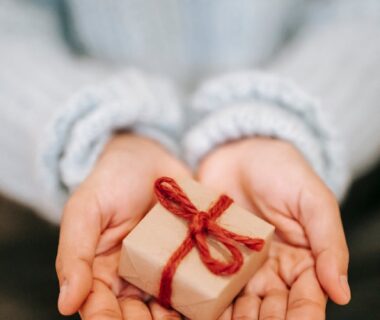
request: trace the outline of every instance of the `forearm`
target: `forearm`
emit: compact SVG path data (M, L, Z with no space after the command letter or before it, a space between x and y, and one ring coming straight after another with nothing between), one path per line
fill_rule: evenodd
M73 92L85 84L103 74L101 68L88 61L81 60L74 56L68 51L59 35L59 29L56 23L54 10L48 7L39 7L29 3L18 3L4 0L0 14L0 85L1 89L0 100L0 124L2 132L0 138L1 155L0 160L0 190L7 195L34 207L39 211L50 212L58 212L56 199L49 201L50 197L43 192L43 184L37 172L37 159L41 144L48 139L46 132L46 126L53 121L54 115L63 108L66 100Z
M380 111L378 102L380 98L380 40L379 3L374 1L341 1L321 13L316 18L280 55L276 61L269 67L269 71L291 79L320 100L321 111L330 117L335 128L340 134L347 150L346 155L348 165L352 174L356 176L362 173L378 160L380 155Z
M51 220L57 221L64 201L69 191L73 189L89 174L103 147L115 131L120 130L134 131L159 141L170 149L174 149L176 145L171 136L175 135L181 123L181 115L176 96L176 91L166 79L130 69L115 73L114 68L103 66L96 61L75 56L70 53L59 38L58 29L51 33L55 26L49 12L35 11L35 19L25 21L22 11L25 7L11 4L10 8L15 10L14 15L20 18L22 28L6 38L10 41L0 43L0 85L3 89L0 96L0 124L2 131L0 138L0 145L2 152L0 159L0 191L35 208ZM44 33L44 28L50 32ZM44 21L45 25L39 26Z

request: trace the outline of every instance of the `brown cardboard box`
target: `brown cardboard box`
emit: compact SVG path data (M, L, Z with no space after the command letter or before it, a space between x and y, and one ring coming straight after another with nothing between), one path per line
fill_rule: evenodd
M172 307L189 318L195 320L209 320L216 319L232 301L235 297L266 259L271 239L275 228L248 211L233 204L217 219L218 224L224 228L241 235L265 239L265 245L260 252L250 250L243 245L237 244L244 257L244 264L238 272L229 276L214 275L201 261L197 249L193 248L180 264L173 278ZM121 277L146 292L154 296L158 295L161 273L166 263L173 253L180 245L187 235L189 222L172 214L158 203L149 212L123 241L119 271ZM212 203L216 201L219 195L207 189L190 179L176 181L199 210L207 210ZM227 252L221 245L210 239L210 249L214 257L225 260Z

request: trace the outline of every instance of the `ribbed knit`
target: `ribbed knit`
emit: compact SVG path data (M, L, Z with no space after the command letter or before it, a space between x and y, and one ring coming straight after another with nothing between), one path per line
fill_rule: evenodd
M268 74L252 71L247 71L223 75L209 80L201 86L193 97L192 106L194 111L199 113L200 120L189 130L184 140L185 153L193 167L207 153L218 145L225 142L251 136L269 136L284 139L294 144L304 155L314 168L340 199L343 195L347 184L347 171L344 163L345 157L342 151L341 145L333 126L329 121L326 113L321 113L321 108L318 101L309 96L288 79L281 79Z

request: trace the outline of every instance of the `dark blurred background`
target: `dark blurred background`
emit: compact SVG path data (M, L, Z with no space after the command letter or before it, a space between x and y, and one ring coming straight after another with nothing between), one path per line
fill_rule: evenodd
M58 293L58 287L54 267L54 263L58 237L58 228L40 219L28 209L6 199L0 197L0 320L27 319L61 319L56 309L56 301ZM374 170L354 183L347 199L342 208L342 215L351 254L350 270L349 274L352 293L352 302L347 306L341 307L328 303L327 319L357 319L376 320L380 319L380 163ZM76 315L68 319L79 319Z

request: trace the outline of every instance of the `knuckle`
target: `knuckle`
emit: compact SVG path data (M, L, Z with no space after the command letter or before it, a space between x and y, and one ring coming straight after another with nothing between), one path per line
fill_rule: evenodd
M348 248L346 248L342 250L341 249L340 256L339 260L342 261L343 266L344 265L348 265L348 263L350 259L350 255L348 251Z
M104 309L95 313L88 315L89 316L83 315L83 320L101 320L105 319L109 320L118 319L120 320L121 318L120 314L116 311L112 309L108 308Z
M236 316L234 316L233 315L232 320L258 320L258 318L254 316L240 315Z
M179 320L182 318L178 315L166 315L162 317L162 320Z
M269 315L265 316L259 319L262 320L284 320L285 318L286 317L282 317L277 315Z
M286 289L280 288L273 288L269 290L268 289L267 296L275 296L286 297L288 294Z
M57 256L56 260L55 261L55 269L58 276L58 277L62 276L63 272L63 267L62 258L61 260L60 256Z
M65 220L65 217L68 216L88 215L89 216L102 212L102 208L100 199L98 194L90 189L92 188L87 188L80 186L71 196L67 201L64 206L63 211L63 220Z
M122 309L135 310L141 310L145 309L146 305L144 301L143 301L141 297L137 296L133 295L135 296L121 296L117 297Z
M289 302L289 309L297 309L307 307L315 309L317 309L321 308L321 305L317 302L311 299L307 298L299 298Z
M349 251L347 247L345 247L342 251L342 261L343 259L344 263L348 263L350 258L350 256Z
M244 293L244 294L239 297L238 296L237 302L240 301L248 302L252 305L259 305L261 303L261 299L255 294L251 293Z

